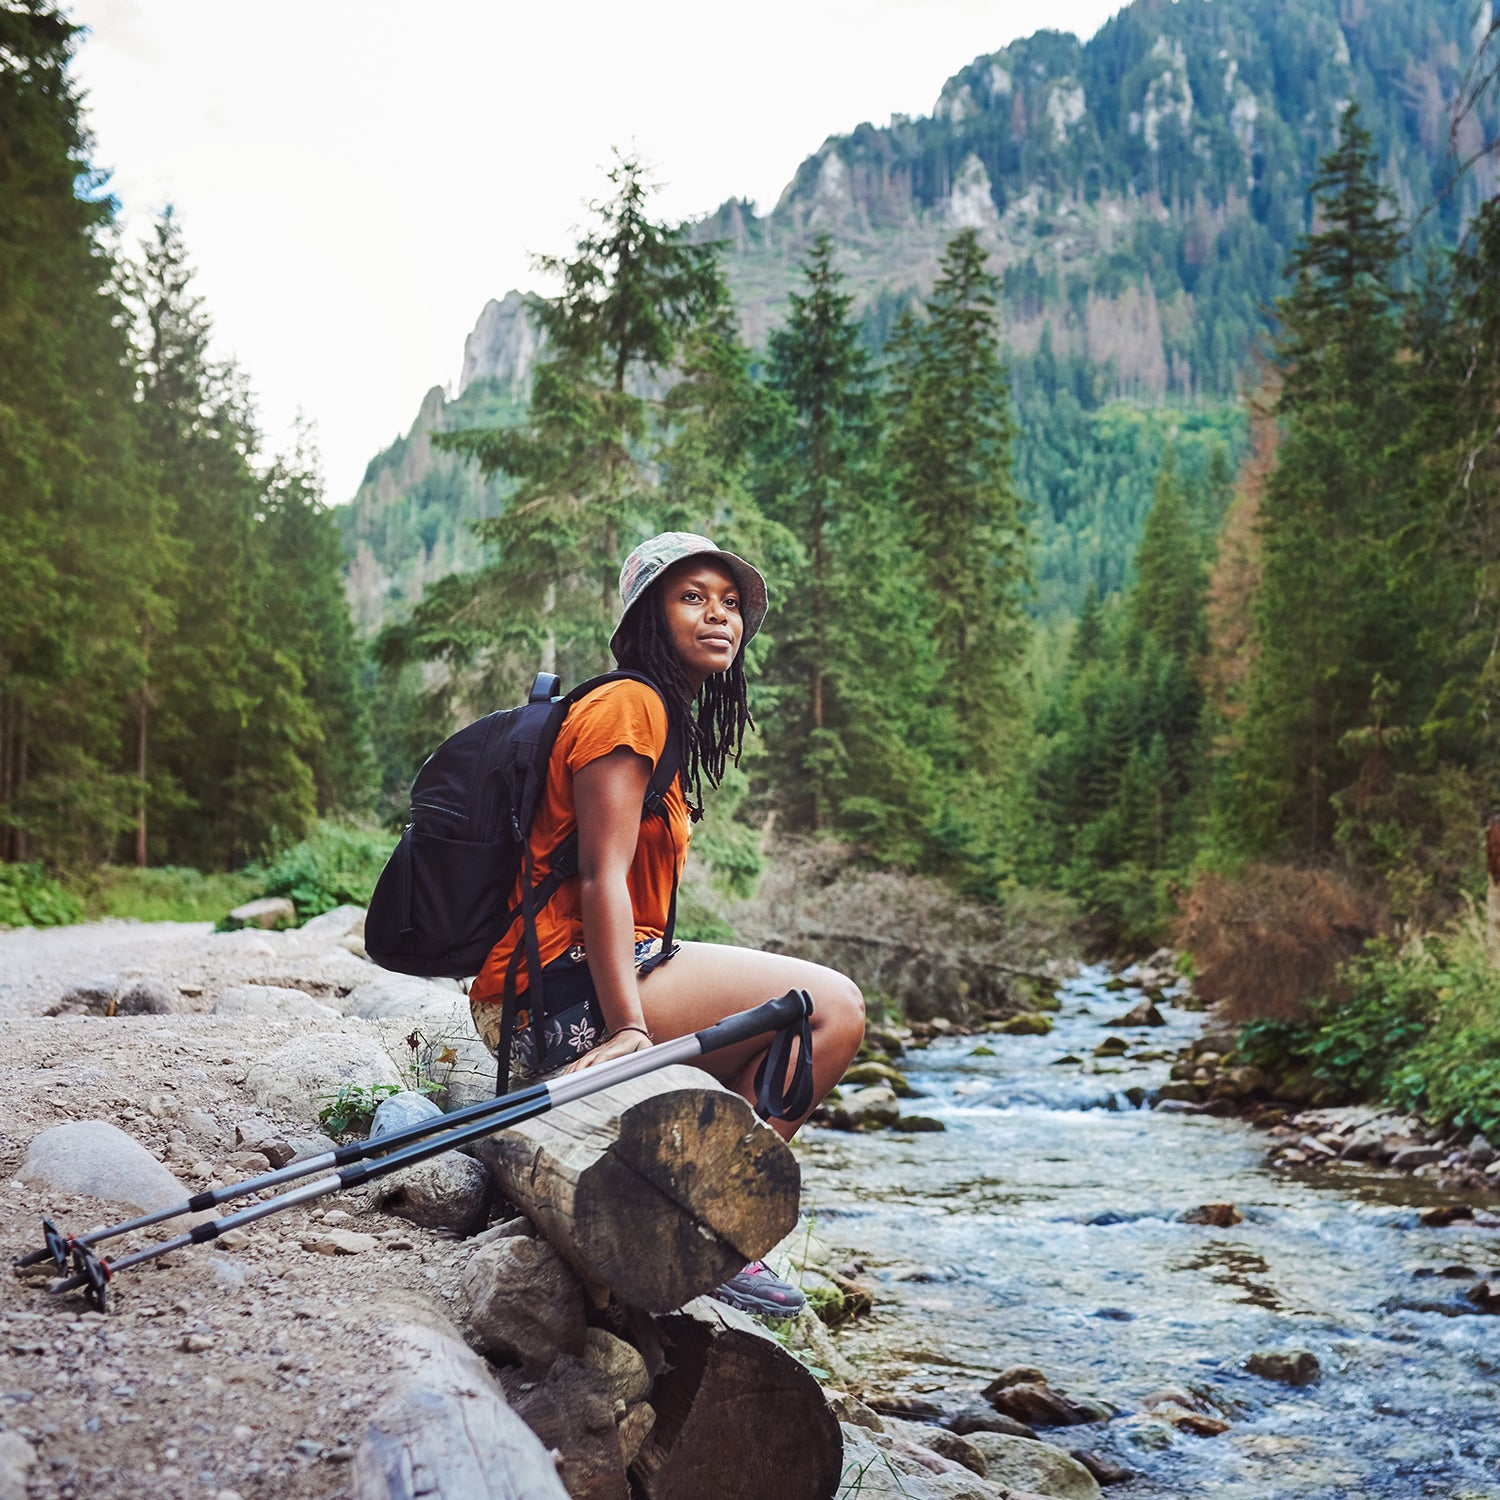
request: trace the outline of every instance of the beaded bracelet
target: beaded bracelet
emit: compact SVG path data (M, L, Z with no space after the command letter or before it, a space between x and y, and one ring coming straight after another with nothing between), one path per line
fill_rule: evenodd
M612 1040L623 1033L633 1031L645 1036L650 1044L655 1045L655 1039L644 1026L627 1025L619 1028L610 1033L608 1040Z

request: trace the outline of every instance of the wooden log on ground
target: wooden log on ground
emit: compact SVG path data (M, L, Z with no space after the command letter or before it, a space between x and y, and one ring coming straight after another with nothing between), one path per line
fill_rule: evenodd
M697 1069L675 1066L563 1107L480 1142L475 1152L494 1167L501 1192L530 1218L587 1283L607 1286L623 1301L651 1312L670 1312L723 1281L772 1248L795 1227L801 1183L796 1159L779 1136L759 1122L748 1104Z
M382 1356L394 1353L399 1368L394 1389L373 1417L353 1461L352 1500L569 1500L550 1452L506 1403L489 1368L449 1329L409 1323L382 1330Z
M751 1318L711 1299L699 1298L679 1312L656 1320L668 1365L655 1382L651 1398L657 1419L630 1472L647 1500L762 1500L831 1500L838 1488L842 1466L842 1433L815 1377Z

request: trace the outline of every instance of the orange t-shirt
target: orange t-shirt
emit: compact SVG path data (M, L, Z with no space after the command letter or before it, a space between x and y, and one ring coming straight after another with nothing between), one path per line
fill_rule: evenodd
M623 746L656 763L666 745L668 717L659 695L642 683L626 680L607 684L570 707L549 757L546 784L529 833L534 859L534 884L543 880L549 868L546 856L577 826L572 779L583 767ZM663 937L673 885L685 863L691 823L679 775L668 790L663 805L667 820L655 815L643 818L634 857L626 877L638 941ZM578 879L565 880L535 918L541 960L544 966L584 938ZM506 970L516 946L523 943L523 924L519 918L491 951L471 989L471 1000L498 1003L503 997ZM529 979L524 951L517 971L517 994L527 989ZM519 902L521 875L509 901Z

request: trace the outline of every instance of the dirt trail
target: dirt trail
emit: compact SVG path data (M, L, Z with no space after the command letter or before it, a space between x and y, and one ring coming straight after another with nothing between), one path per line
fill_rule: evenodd
M118 1279L108 1315L89 1312L76 1296L54 1298L8 1272L0 1310L0 1429L24 1436L38 1455L25 1493L30 1497L152 1497L332 1497L347 1493L349 1462L370 1413L391 1387L382 1327L401 1310L440 1309L453 1299L463 1248L456 1240L334 1197L252 1227L233 1251L194 1249ZM241 983L292 985L331 1005L380 972L324 934L211 933L206 925L110 923L44 931L0 932L0 1016L6 1043L0 1058L0 1251L7 1261L38 1246L41 1213L70 1231L127 1217L117 1206L41 1193L14 1180L30 1140L43 1129L72 1120L101 1119L118 1126L162 1160L191 1191L248 1175L234 1162L237 1122L260 1114L243 1083L248 1064L314 1027L392 1041L393 1026L342 1016L310 1023L208 1015L219 991ZM182 1013L155 1016L45 1015L70 985L104 975L158 978L178 987ZM302 1244L339 1223L377 1237L379 1245L349 1258L307 1251ZM293 1134L317 1129L311 1115L272 1118Z

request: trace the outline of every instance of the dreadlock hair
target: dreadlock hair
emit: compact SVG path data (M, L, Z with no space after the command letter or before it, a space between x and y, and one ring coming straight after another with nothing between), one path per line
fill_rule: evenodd
M749 712L742 646L726 671L710 675L695 695L670 636L662 590L658 580L623 620L614 652L619 666L645 675L661 690L668 707L669 723L680 739L682 787L696 819L702 812L702 778L717 788L728 765L739 761L745 730L755 724Z

